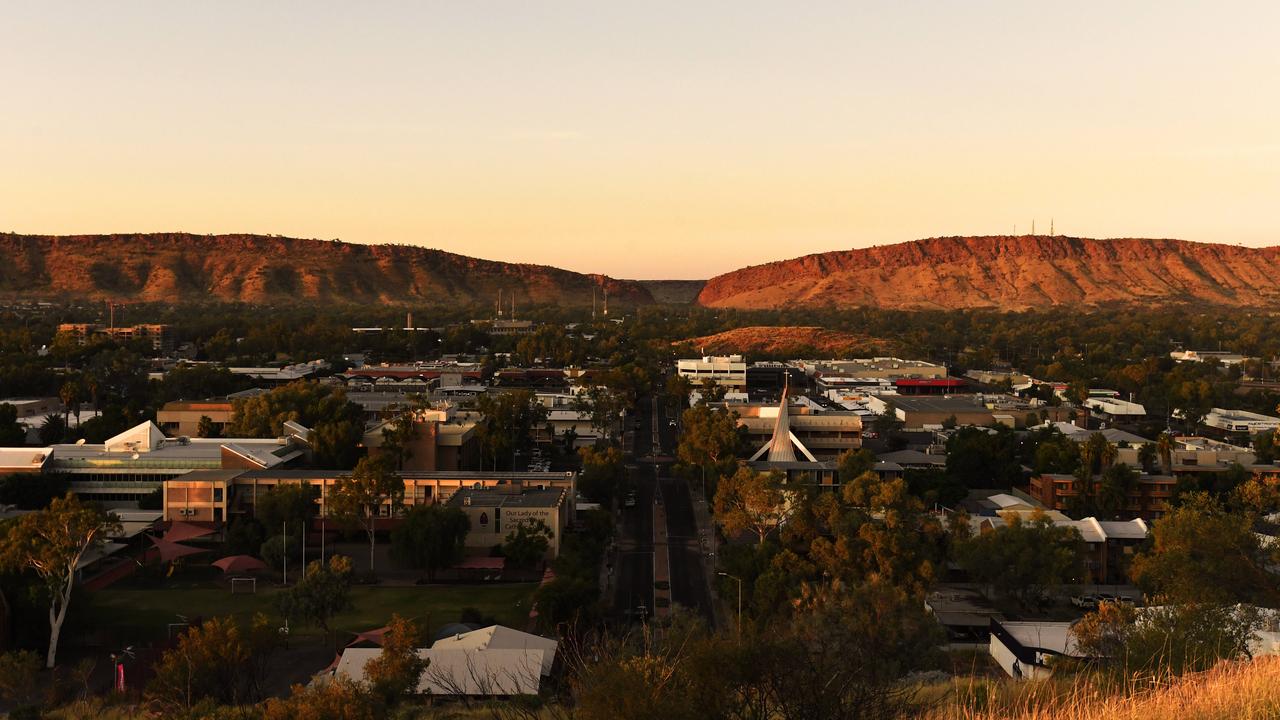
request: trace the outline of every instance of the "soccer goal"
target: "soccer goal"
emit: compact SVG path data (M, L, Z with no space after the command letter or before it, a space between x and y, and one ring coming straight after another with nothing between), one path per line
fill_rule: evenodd
M244 592L256 594L256 578L250 577L236 577L231 579L231 591L233 595L239 592Z

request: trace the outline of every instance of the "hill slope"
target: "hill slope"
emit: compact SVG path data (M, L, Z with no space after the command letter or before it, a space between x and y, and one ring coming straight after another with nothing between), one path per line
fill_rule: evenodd
M1253 248L1172 240L1138 239L1101 240L1053 236L937 237L899 244L818 254L741 269L710 279L696 300L701 305L732 308L769 308L796 305L862 306L912 309L935 308L981 308L1024 309L1054 305L1095 305L1107 303L1156 303L1192 301L1231 306L1267 306L1280 302L1280 247Z
M752 326L733 329L712 335L694 338L683 341L699 351L711 354L738 354L795 357L816 353L822 356L840 357L859 354L879 354L889 352L890 345L884 341L860 335L810 326Z
M0 296L30 299L84 299L128 301L209 301L345 303L494 303L501 288L506 305L514 290L518 307L522 303L591 304L592 288L607 287L611 301L627 305L653 302L650 292L637 282L576 273L552 267L482 260L432 249L398 245L372 245L251 235L200 235L170 234L55 236L0 234Z

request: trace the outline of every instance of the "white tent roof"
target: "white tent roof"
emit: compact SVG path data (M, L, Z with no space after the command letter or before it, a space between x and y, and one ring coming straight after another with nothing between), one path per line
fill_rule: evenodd
M544 652L542 674L549 674L558 645L557 641L499 625L494 625L488 627L436 640L431 647L432 651L469 649L492 650L539 650Z
M515 650L474 648L443 650L422 648L417 653L429 661L429 666L419 680L418 693L449 696L456 695L483 696L508 695L531 695L539 693L545 652L541 650ZM368 662L382 652L382 648L348 648L343 651L334 674L359 681L365 680L365 667Z

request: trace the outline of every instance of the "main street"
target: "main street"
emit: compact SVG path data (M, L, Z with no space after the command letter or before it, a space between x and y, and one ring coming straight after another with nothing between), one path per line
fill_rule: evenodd
M658 595L669 595L672 605L698 612L711 624L714 620L702 546L693 499L687 481L668 476L676 445L676 431L671 425L674 415L664 410L654 398L639 402L633 449L636 464L631 472L636 501L634 507L623 507L618 546L614 606L619 615L638 619L636 611L642 605L649 615L654 614L654 590L655 574L669 577L670 591L659 591Z

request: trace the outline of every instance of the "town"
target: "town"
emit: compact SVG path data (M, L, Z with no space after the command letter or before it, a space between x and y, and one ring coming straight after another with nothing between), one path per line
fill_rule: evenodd
M702 353L684 333L755 320L675 306L582 309L567 323L551 308L531 308L527 318L496 302L488 317L419 327L409 312L403 324L307 326L309 341L285 332L240 336L157 309L167 322L117 323L148 308L15 306L5 311L25 327L5 332L0 464L5 546L5 675L11 707L76 697L114 698L175 716L219 705L263 704L268 717L288 716L326 692L375 708L404 704L489 708L495 714L618 705L605 673L624 671L631 637L731 657L745 640L780 653L805 648L800 622L841 623L849 641L889 627L902 652L884 672L845 666L841 658L809 656L897 713L953 676L1014 683L1049 677L1074 662L1103 666L1117 658L1115 643L1140 645L1192 622L1209 634L1180 639L1179 656L1144 659L1204 668L1223 656L1280 654L1276 607L1280 494L1276 417L1256 410L1276 399L1277 356L1184 346L1146 357L1124 357L1114 346L1040 348L1012 358L981 347L831 358L782 350ZM747 684L784 669L759 667L723 681ZM1009 334L1036 335L1051 318L1029 317ZM695 659L658 655L682 674ZM621 664L611 670L582 660L586 652ZM102 315L96 322L56 322L64 315ZM270 313L248 310L241 321L250 328ZM233 651L247 659L228 671L223 658ZM878 607L875 627L857 618Z

